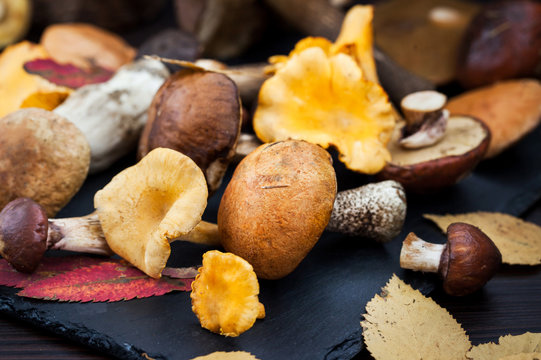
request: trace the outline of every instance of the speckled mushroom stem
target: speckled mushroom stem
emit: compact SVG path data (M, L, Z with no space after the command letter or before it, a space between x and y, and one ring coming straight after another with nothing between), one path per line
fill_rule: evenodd
M400 266L403 268L417 271L437 273L439 269L441 258L446 246L445 244L436 244L427 242L417 236L413 233L409 233L405 240L404 240L400 255Z
M389 241L400 233L406 216L406 196L405 191L401 184L395 181L390 180L369 184L357 188L339 192L336 197L331 218L325 230L373 239L383 242Z
M47 248L50 249L64 250L89 253L108 256L114 255L114 253L107 244L96 213L96 212L83 217L73 218L49 219L48 222L49 226L47 240Z

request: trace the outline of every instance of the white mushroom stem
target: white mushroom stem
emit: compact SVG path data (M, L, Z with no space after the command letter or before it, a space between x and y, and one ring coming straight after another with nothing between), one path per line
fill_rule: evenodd
M400 141L400 145L409 149L415 149L429 146L434 144L441 140L445 134L449 112L443 109L446 103L447 98L444 94L430 90L425 91L421 91L410 94L403 98L401 102L401 107L406 123L403 129L403 137Z
M409 233L403 243L400 255L400 266L403 268L417 271L437 273L442 255L446 245L444 244L436 244L427 242L418 237L413 233Z
M49 228L47 240L47 248L54 249L95 254L110 256L115 254L108 246L96 212L94 212L86 216L80 217L53 219L49 219ZM191 232L178 238L172 239L169 241L186 241L216 247L220 245L218 230L216 225L202 220Z
M389 241L399 234L405 220L407 206L405 190L399 182L388 180L377 183L368 184L357 188L339 192L336 197L331 218L325 230L373 239L384 242Z
M48 224L49 224L47 240L47 248L50 249L64 250L110 256L115 254L107 244L96 213L95 212L86 216L77 218L49 219Z

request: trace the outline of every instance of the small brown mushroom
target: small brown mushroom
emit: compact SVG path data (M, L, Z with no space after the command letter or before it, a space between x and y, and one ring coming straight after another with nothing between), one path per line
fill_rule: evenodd
M218 213L218 226L222 245L225 249L242 257L251 263L259 277L271 279L280 278L292 272L315 244L325 229L384 241L388 241L400 232L405 218L406 206L404 191L400 184L390 181L368 185L363 190L357 189L336 195L336 177L330 156L322 147L304 141L289 140L262 145L244 158L239 164L222 197Z
M235 155L235 150L240 133L242 122L241 103L235 83L225 75L213 72L201 71L190 69L184 69L169 77L156 94L149 109L147 122L139 141L138 157L142 158L153 149L159 147L164 147L176 150L190 157L204 172L210 192L215 191L220 185L228 165Z
M400 264L402 268L418 271L438 273L443 280L443 289L447 294L455 296L463 296L473 293L485 285L496 273L502 261L501 253L491 239L477 227L464 223L452 223L447 230L447 244L428 243L411 233L405 238L400 255Z
M0 119L0 153L2 157L0 164L0 208L4 207L7 203L19 197L29 197L44 207L47 214L52 217L72 198L82 185L88 173L90 158L90 147L85 137L77 127L68 120L61 116L46 110L34 108L25 108L12 113Z
M445 133L449 112L444 109L447 99L445 95L436 91L423 91L415 92L404 97L401 102L401 108L405 118L406 124L403 128L403 136L399 143L404 147L410 149L420 148L432 145L436 143L442 139Z
M100 227L96 213L85 216L84 220L66 219L49 219L43 207L29 198L17 198L6 205L0 213L0 253L16 270L26 273L31 273L37 268L46 250L53 249L90 253L109 256L114 254L108 247Z

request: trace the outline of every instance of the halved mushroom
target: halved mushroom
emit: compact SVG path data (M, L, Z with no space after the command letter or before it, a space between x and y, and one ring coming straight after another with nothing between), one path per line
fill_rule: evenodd
M235 155L235 150L240 133L242 122L242 115L241 104L237 88L234 82L225 75L213 72L184 69L169 77L156 94L149 109L147 122L139 141L138 157L141 158L154 148L163 147L174 149L190 157L204 172L211 194L219 187L228 165Z
M52 217L69 202L82 185L88 173L90 158L90 149L87 141L82 133L69 121L63 117L47 110L31 108L16 111L0 119L0 151L2 159L0 163L0 208L4 207L7 203L19 197L29 197L44 207L47 214Z
M427 147L416 149L407 149L399 144L402 137L402 131L400 127L396 128L388 148L392 158L378 175L379 179L390 179L398 181L409 191L420 193L433 192L452 185L456 183L469 174L482 159L488 148L490 141L490 132L486 125L478 119L468 116L455 115L450 117L447 122L447 127L444 137L437 143Z
M405 218L406 206L403 189L398 183L391 181L366 185L370 188L361 188L337 195L336 177L330 155L321 147L305 141L289 140L263 145L251 153L240 162L221 199L218 214L218 227L222 244L225 249L247 260L254 268L259 277L271 279L280 278L292 272L313 247L325 229L337 231L388 241L400 232Z
M136 164L120 172L103 188L95 194L94 202L103 231L108 244L112 250L151 277L159 278L170 254L170 242L190 232L200 222L207 203L207 185L202 171L190 158L174 150L157 147Z

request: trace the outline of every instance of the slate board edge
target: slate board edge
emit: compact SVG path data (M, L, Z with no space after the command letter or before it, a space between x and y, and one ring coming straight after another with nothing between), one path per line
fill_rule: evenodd
M66 323L62 323L50 320L48 319L54 318L48 312L35 309L36 308L17 309L14 299L4 296L0 296L0 313L33 326L88 347L101 353L121 359L130 360L137 360L150 358L158 360L161 359L166 359L163 355L157 354L151 354L128 343L118 343L109 336L88 328L84 325L70 322Z

